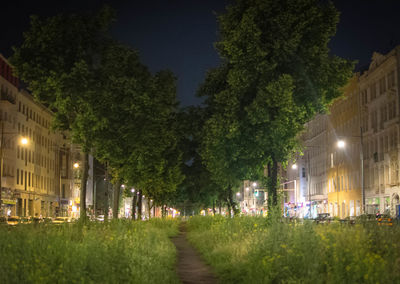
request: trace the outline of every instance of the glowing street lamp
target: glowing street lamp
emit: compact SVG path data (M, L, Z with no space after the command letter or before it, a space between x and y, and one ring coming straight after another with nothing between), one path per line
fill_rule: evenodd
M79 166L79 163L75 162L73 165L73 166L75 169L79 168L80 164Z
M252 185L254 186L252 187L254 187L258 186L257 185L256 181L255 183L254 181Z
M337 143L337 147L341 149L345 148L345 144L344 140L339 140Z
M240 192L237 192L236 194L239 198L240 196Z
M244 188L247 190L245 191L249 191L249 187Z
M134 193L135 191L134 187L133 189L132 187L131 192Z
M296 170L298 168L297 164L294 164L290 167L294 170Z
M29 142L27 138L23 137L21 140L21 144L24 145L28 145Z

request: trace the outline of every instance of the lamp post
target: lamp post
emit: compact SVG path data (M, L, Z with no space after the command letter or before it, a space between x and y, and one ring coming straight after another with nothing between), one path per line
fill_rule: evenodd
M337 195L337 215L339 218L340 214L339 196L340 186L340 179L338 170L339 168L339 157L337 157L336 173L337 183L336 189ZM339 140L337 143L337 148L342 149L344 149L346 145L344 141L343 140ZM338 154L339 156L339 153ZM343 191L343 188L342 189Z

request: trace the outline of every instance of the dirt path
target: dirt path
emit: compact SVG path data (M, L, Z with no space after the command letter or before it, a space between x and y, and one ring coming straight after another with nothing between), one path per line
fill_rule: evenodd
M175 245L177 249L177 272L180 279L184 284L207 283L213 284L218 282L212 273L210 267L206 265L197 252L193 248L189 243L186 238L186 228L184 222L180 226L180 231L178 236L172 238L172 241Z

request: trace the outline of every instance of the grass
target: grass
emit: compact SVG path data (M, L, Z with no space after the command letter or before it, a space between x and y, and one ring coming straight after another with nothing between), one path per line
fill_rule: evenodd
M193 217L188 221L189 241L201 252L208 263L213 266L222 283L400 283L400 226L389 227L366 223L353 225L330 224L326 225L318 225L308 222L301 224L283 223L277 220L266 219L261 217L240 217L231 219L218 216L214 217Z
M170 220L153 219L145 222L135 222L119 220L107 223L92 223L83 226L79 224L51 225L23 225L11 228L7 227L0 228L0 283L179 283L175 270L176 250L169 238L177 233L178 221Z

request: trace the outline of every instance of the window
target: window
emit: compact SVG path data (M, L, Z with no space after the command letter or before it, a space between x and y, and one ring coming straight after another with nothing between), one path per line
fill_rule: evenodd
M21 171L21 184L22 186L24 181L23 177L23 173L24 173L22 169Z
M305 168L303 166L302 171L302 177L305 178L306 176Z
M379 85L380 95L382 95L386 90L386 82L385 77L381 78L379 81Z
M395 72L394 70L392 71L388 74L388 89L389 89L395 86Z
M374 83L370 86L371 100L371 101L375 99L376 97L376 83Z
M16 172L16 184L19 184L19 169L17 169Z

